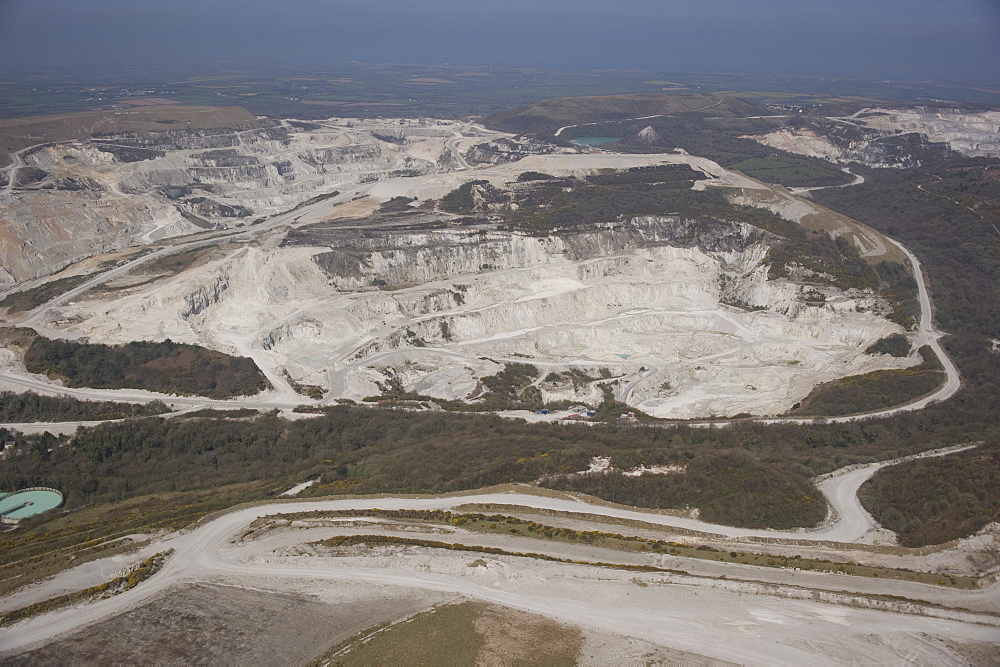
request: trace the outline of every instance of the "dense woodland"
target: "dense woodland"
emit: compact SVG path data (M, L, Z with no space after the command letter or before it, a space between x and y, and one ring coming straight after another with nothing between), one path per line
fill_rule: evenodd
M0 423L79 421L114 419L121 419L129 417L158 415L169 411L169 407L157 400L147 404L138 404L104 401L85 401L69 397L42 396L32 392L18 393L3 390L0 394Z
M911 349L911 345L908 339L903 334L895 333L882 338L866 348L865 353L871 355L884 354L899 358L908 356Z
M792 410L792 414L827 416L849 415L874 411L913 401L931 393L941 385L945 379L940 363L929 346L918 350L924 361L918 365L905 369L879 370L860 375L851 376L818 385ZM904 349L891 342L880 345L884 340L872 346L881 349L886 346L895 351ZM903 336L899 336L908 351L909 343Z
M903 242L922 260L934 301L935 319L942 329L952 333L948 348L958 352L963 380L963 391L944 405L972 413L969 396L982 394L981 410L1000 410L995 397L1000 395L1000 374L997 370L1000 354L991 351L991 339L1000 338L1000 159L962 158L933 145L921 145L920 167L898 170L857 169L867 178L863 185L815 192L816 201L861 221ZM972 533L998 517L995 448L909 464L884 470L862 492L864 503L883 524L900 533L901 543L912 545L935 543ZM980 438L955 439L952 444Z
M914 327L920 315L919 293L917 284L913 276L911 267L894 262L880 261L875 268L883 286L880 293L893 304L893 312L888 315L889 319L909 329Z
M188 491L256 481L289 485L315 476L321 480L305 494L454 491L513 481L526 483L550 477L546 484L647 506L687 507L705 503L702 515L706 520L743 525L813 525L825 506L808 485L809 477L855 462L869 462L959 442L1000 439L1000 359L975 336L949 339L949 349L966 376L966 385L954 400L924 410L866 422L801 426L739 423L720 429L634 425L531 425L494 416L462 415L436 411L411 412L340 406L317 418L290 422L269 414L253 419L136 419L82 430L62 448L53 437L1 435L16 445L0 470L0 488L14 489L37 485L59 487L66 495L67 507L120 500L158 492ZM701 485L684 485L673 474L643 477L629 494L618 480L594 474L564 479L553 476L586 469L591 456L610 456L616 469L630 469L643 463L685 465L700 476ZM757 502L744 502L749 493Z
M68 386L105 389L136 388L170 394L196 395L220 399L255 394L271 386L251 358L232 356L195 345L176 343L169 340L160 343L148 342L131 342L123 345L83 344L73 341L55 340L37 336L24 353L24 362L28 371L63 380Z
M799 467L764 461L743 450L712 449L692 456L683 473L662 475L649 474L629 478L621 472L557 476L542 483L548 487L594 495L621 504L661 508L698 507L702 518L744 526L780 528L815 525L826 517L826 504Z
M993 440L974 449L938 458L918 460L883 469L861 488L859 495L864 505L882 525L898 533L901 544L913 547L940 543L976 532L991 522L1000 522L1000 441Z
M925 268L934 302L936 320L943 331L976 333L1000 339L1000 221L1000 159L947 159L939 153L936 159L912 169L858 169L867 179L862 185L814 192L813 196L819 203L858 220L902 242L916 254Z

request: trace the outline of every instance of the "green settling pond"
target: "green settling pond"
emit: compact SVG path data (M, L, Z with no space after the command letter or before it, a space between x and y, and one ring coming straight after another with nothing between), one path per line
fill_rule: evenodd
M0 518L7 520L18 520L33 516L57 507L63 503L63 494L53 489L32 489L9 494L0 498Z

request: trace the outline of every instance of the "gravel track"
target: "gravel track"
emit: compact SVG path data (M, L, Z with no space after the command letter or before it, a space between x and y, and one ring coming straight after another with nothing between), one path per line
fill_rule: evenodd
M11 654L132 607L176 583L226 575L359 581L400 585L461 594L613 632L623 632L625 622L647 628L644 633L626 632L653 641L666 642L658 624L648 625L650 610L626 605L613 611L605 605L541 597L521 592L499 591L469 582L462 577L437 575L398 569L383 570L304 567L300 565L276 564L234 557L230 545L256 518L289 511L299 512L374 509L448 509L467 504L516 505L544 510L592 514L689 529L733 538L748 537L788 538L803 541L859 541L872 529L872 520L857 501L857 488L880 468L902 460L845 469L827 476L819 486L835 510L833 520L819 529L801 532L748 529L717 525L688 518L589 504L582 501L511 492L415 498L373 498L273 503L230 512L185 532L168 537L145 548L144 553L172 549L176 550L160 572L137 587L115 597L29 619L0 632L0 651ZM948 624L954 636L980 640L987 629L957 620L936 620L906 616L904 621L925 633ZM682 638L671 631L669 646L703 652L711 646L706 636L694 644L678 642ZM659 610L659 624L676 623L683 610L667 607ZM830 614L825 605L801 600L793 605L808 608L808 614ZM796 653L762 654L754 662L766 662L766 656L791 661ZM875 616L863 622L884 623L879 612L855 611L851 614ZM962 447L931 453L938 456L968 448ZM729 653L710 654L733 659Z

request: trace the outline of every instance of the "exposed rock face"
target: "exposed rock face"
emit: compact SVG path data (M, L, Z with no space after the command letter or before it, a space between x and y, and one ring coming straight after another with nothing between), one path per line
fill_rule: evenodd
M721 264L734 271L748 270L743 253L749 247L772 238L767 232L748 224L702 223L674 218L642 217L625 224L609 224L559 236L535 237L483 229L474 231L446 229L423 232L382 230L337 230L321 241L334 249L315 257L316 262L329 276L334 287L341 291L353 292L370 288L373 284L392 287L444 280L456 276L515 268L526 269L550 265L555 257L563 257L572 262L590 262L633 253L651 247L695 248L712 253Z
M571 386L541 385L548 372L581 369L596 377L601 368L619 380L611 387L621 399L661 417L782 413L821 382L874 369L912 364L911 360L862 354L867 345L900 328L875 314L883 306L875 295L768 279L764 259L774 238L756 227L739 223L694 222L668 217L646 217L545 237L473 227L362 230L327 227L282 248L248 247L175 277L134 289L109 301L80 301L55 315L69 331L104 341L167 338L250 355L273 373L287 372L297 381L329 388L331 397L363 398L392 383L410 392L460 400L475 394L479 377L496 373L507 362L538 364L540 389L551 396L598 403L603 393L592 383Z
M19 165L4 174L15 176L14 186L0 189L0 281L15 282L45 275L85 256L207 228L243 224L288 209L311 198L388 178L421 175L435 170L446 141L459 129L475 136L475 127L449 121L364 121L333 119L317 125L287 121L273 127L188 129L102 135L94 140L57 143L22 152Z
M833 161L840 161L845 154L845 149L835 144L828 138L819 134L810 127L785 127L767 134L749 137L767 146L789 152L821 158Z
M916 133L925 136L930 142L947 144L952 150L971 157L1000 157L1000 112L995 111L981 112L967 112L960 109L937 109L923 108L900 110L873 108L861 113L858 118L869 129L889 133Z
M876 168L908 168L919 165L923 153L936 147L970 156L1000 156L1000 112L967 113L960 110L918 110L866 109L849 118L832 119L828 122L813 122L814 127L807 126L785 127L767 134L747 137L769 146L790 152L842 163L857 162Z
M466 153L465 158L470 164L503 164L514 162L530 155L541 155L553 152L553 147L548 144L506 137L501 137L475 145Z
M924 153L935 148L949 150L946 144L933 144L920 134L885 134L856 127L827 125L822 134L810 128L783 128L765 135L749 137L765 145L793 153L826 159L832 162L841 163L857 162L873 168L894 168L903 169L919 166Z

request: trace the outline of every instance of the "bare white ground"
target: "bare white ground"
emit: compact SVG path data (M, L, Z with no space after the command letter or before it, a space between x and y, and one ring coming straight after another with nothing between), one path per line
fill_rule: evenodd
M961 605L965 597L975 598L981 594L892 581L843 579L843 595L831 575L773 572L759 573L769 584L657 574L642 574L487 555L481 567L469 567L471 556L403 547L359 558L328 558L299 544L334 534L380 532L379 520L361 519L316 531L278 531L258 539L234 542L255 518L281 512L350 509L445 509L468 503L505 504L633 519L705 530L734 537L752 535L822 540L865 535L870 523L852 511L858 480L875 472L871 466L831 476L821 487L837 510L838 519L826 528L806 534L736 529L676 517L592 505L568 500L515 493L455 496L450 498L376 498L273 504L232 512L187 532L152 543L142 554L172 548L176 550L162 571L133 590L118 596L20 622L3 634L3 649L9 654L129 608L177 582L237 577L244 581L309 582L319 590L348 581L391 584L466 595L549 616L559 620L719 658L759 664L790 663L812 660L887 662L909 659L948 665L958 660L940 641L945 638L997 644L996 620L973 613L930 609L931 617L902 613L905 605L881 611L866 609L848 591L864 582L860 591L939 600L946 606ZM430 538L475 543L487 538L503 548L543 550L550 548L538 541L503 543L504 536L490 538L438 528ZM591 560L608 559L600 549L588 555L571 545L554 545L554 555ZM110 565L89 564L79 571L83 577L103 576ZM781 587L782 576L802 586L815 586L826 594ZM753 567L741 566L737 579L756 578ZM998 588L995 584L986 591L996 606ZM728 640L718 643L721 632Z
M668 241L638 245L633 235L671 234L678 221L651 219L632 222L635 231L596 230L570 240L484 230L445 230L399 236L387 249L371 252L355 273L326 275L316 261L328 249L311 247L246 247L175 277L109 297L65 304L48 316L52 334L112 342L170 339L253 357L278 390L269 401L307 402L289 389L283 375L329 390L328 399L378 396L391 377L408 391L445 399L463 399L474 395L479 377L496 373L503 363L532 363L545 374L574 368L612 371L620 398L656 416L680 418L783 413L820 382L877 369L909 366L917 361L858 353L876 340L901 329L877 314L880 302L870 294L827 290L822 306L804 303L802 285L768 278L761 244L716 253L670 246ZM592 386L573 388L542 385L551 398L598 403L603 395ZM751 310L723 305L723 280L732 275L734 298L766 309ZM371 287L380 280L403 286L388 292ZM576 247L597 248L582 257Z
M842 124L865 130L860 136L851 135L849 140L825 136L808 127L786 127L761 135L748 137L768 146L794 153L840 162L856 161L875 167L905 167L910 163L888 154L880 144L883 139L904 133L916 133L924 136L928 142L947 144L951 149L968 156L1000 156L1000 112L990 111L969 113L958 110L913 109L907 110L873 108L863 110L848 118L832 119Z

